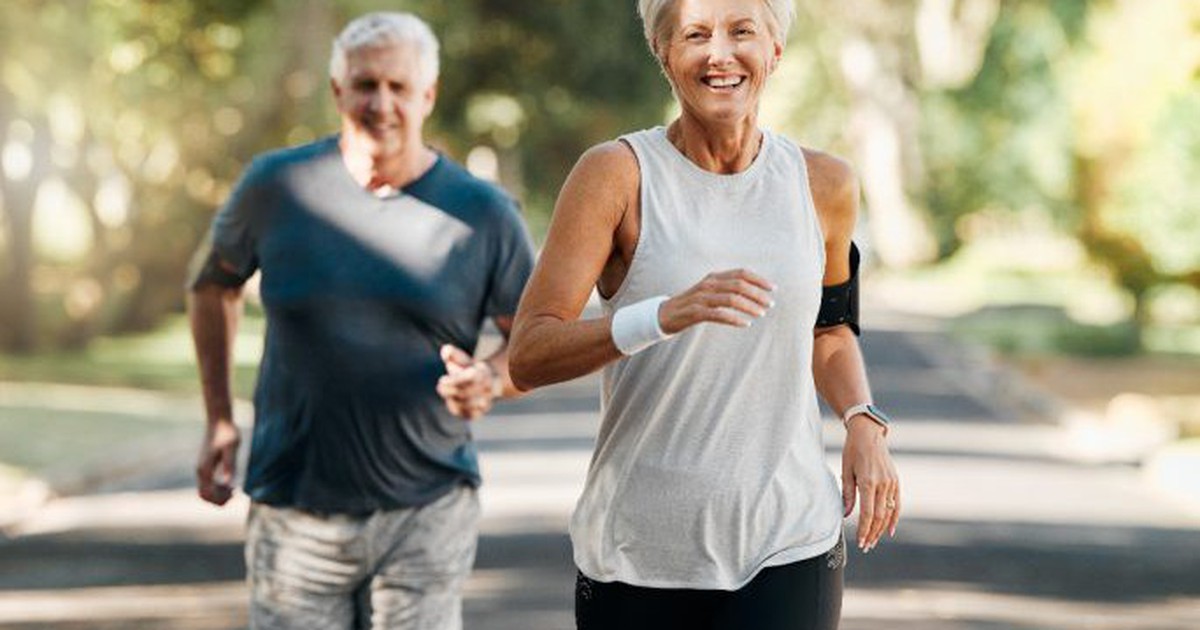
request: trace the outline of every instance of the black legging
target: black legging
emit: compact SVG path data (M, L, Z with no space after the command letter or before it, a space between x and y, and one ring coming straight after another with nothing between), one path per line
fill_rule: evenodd
M845 560L845 542L839 542L835 548L819 556L791 564L764 569L749 583L735 591L645 588L618 582L597 582L578 572L575 597L576 630L836 630L840 620Z

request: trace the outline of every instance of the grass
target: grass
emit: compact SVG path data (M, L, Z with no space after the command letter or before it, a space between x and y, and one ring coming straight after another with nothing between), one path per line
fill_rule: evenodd
M1036 354L1064 354L1076 356L1128 356L1139 352L1139 330L1128 321L1111 324L1088 324L1075 321L1060 307L1034 305L1007 305L996 307L986 307L968 315L957 318L950 325L950 334L989 346L1005 354L1013 355Z
M154 331L144 335L99 338L84 352L24 356L0 355L0 477L15 479L30 476L69 480L73 471L83 472L101 469L137 455L140 449L152 449L156 446L194 438L198 447L202 423L202 407L194 398L200 389L187 319L182 315L171 318ZM234 394L241 398L251 397L265 325L261 316L248 311L241 324L235 346ZM36 385L40 383L127 388L157 392L149 397L159 402L148 406L136 392L116 391L109 393Z
M61 469L85 467L92 461L101 466L112 458L120 456L140 444L149 444L183 433L200 435L199 409L194 411L192 422L183 422L189 418L181 417L172 422L118 412L53 409L28 406L0 406L0 462L41 475L52 474Z
M992 238L969 244L943 264L909 272L875 272L879 279L867 291L877 290L890 304L946 319L951 335L970 342L980 343L1007 355L1059 355L1099 357L1131 356L1142 353L1200 358L1200 296L1179 308L1177 296L1174 305L1186 315L1169 322L1156 322L1139 330L1132 322L1133 300L1112 283L1105 270L1089 262L1068 238L1042 234L1018 239Z
M0 381L65 383L69 384L124 387L175 392L198 393L200 388L187 320L181 315L169 319L155 331L143 335L98 338L85 351L70 353L52 353L27 356L0 355ZM265 325L262 317L248 313L240 327L234 350L235 366L233 378L235 395L245 398L251 396L258 362L261 355L262 336Z

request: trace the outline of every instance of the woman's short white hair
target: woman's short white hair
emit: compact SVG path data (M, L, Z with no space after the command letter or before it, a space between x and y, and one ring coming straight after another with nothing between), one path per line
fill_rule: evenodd
M437 79L439 72L439 44L429 25L413 14L401 12L372 12L357 18L349 23L333 41L330 63L330 77L340 85L346 78L348 54L361 49L391 45L411 45L416 51L423 77L429 85Z
M673 10L679 0L638 0L638 9L643 25L645 38L655 56L660 58L659 45L671 35ZM768 10L768 27L773 38L780 44L785 43L796 13L794 0L756 0L763 3Z

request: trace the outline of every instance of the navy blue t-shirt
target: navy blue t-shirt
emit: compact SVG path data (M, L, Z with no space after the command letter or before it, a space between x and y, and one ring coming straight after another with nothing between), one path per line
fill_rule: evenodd
M451 415L434 389L444 370L438 348L448 342L473 353L485 318L512 315L533 266L532 246L513 201L497 188L473 176L442 155L428 172L392 197L379 198L359 185L345 168L336 135L305 146L273 152L256 158L213 223L213 248L244 279L259 270L268 330L255 393L255 421L245 491L257 502L331 512L361 512L427 504L460 483L480 484L476 453L467 422Z

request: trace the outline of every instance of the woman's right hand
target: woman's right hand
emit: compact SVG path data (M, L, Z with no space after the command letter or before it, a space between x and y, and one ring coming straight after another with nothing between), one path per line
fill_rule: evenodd
M739 327L749 327L754 318L763 316L774 304L772 293L776 287L764 278L745 269L736 269L711 273L685 291L670 298L660 306L658 314L660 327L666 334L674 334L699 323L710 322ZM745 319L746 314L752 319Z

